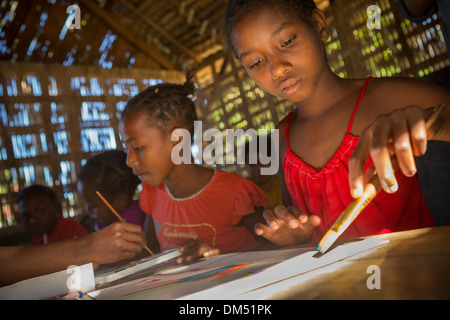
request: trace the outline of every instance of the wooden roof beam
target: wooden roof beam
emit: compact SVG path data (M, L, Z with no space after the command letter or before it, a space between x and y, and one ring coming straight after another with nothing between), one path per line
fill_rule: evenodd
M187 11L186 13L186 8L185 8L183 3L183 1L181 5L176 1L174 0L166 0L169 2L176 8L177 8L178 12L185 18L188 24L192 24L200 29L201 29L204 22L204 21L201 22L192 15L196 13L193 11ZM217 37L217 34L218 30L214 31L214 33L211 29L207 31L211 33L211 39L216 43L223 46L223 42L222 42L220 37Z
M126 26L119 22L117 18L112 16L102 9L92 0L79 0L80 4L86 8L92 13L102 20L111 29L149 57L154 60L163 67L170 70L176 69L174 65L156 48L149 44L133 32L129 30L130 28Z
M196 60L197 62L201 62L202 60L197 54L182 44L169 33L155 22L145 15L133 5L127 2L127 0L115 0L120 3L124 6L134 14L143 20L154 29L163 36L167 40L180 50Z

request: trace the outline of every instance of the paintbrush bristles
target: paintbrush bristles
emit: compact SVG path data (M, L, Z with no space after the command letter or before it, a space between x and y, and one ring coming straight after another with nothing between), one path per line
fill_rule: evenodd
M317 250L322 254L324 254L331 246L336 240L339 236L339 233L336 232L332 230L328 230L327 232L321 240L318 245Z

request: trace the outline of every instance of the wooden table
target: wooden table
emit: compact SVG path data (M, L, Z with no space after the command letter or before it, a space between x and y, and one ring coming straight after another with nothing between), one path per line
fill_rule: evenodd
M229 305L230 301L238 305L241 299L246 300L279 300L300 299L304 300L319 299L327 300L336 299L352 300L357 299L380 300L403 299L407 300L422 299L450 299L450 226L427 228L368 237L375 241L359 241L355 243L346 243L363 239L343 240L340 247L339 242L322 257L314 247L308 246L297 255L255 274L250 277L234 278L212 287L207 282L204 288L198 284L199 292L187 290L183 293L172 292L167 296L180 297L201 301L195 303L208 305L207 299L218 299ZM107 288L101 299L111 299L134 294L134 289L141 299L159 299L151 291L149 284L154 282L147 280L147 284L137 281L137 287L128 292L127 286L112 290ZM173 279L164 284L164 276L159 286L167 286L165 293L173 287L182 291L187 288L173 286L178 280ZM334 250L335 257L344 254L340 259L330 256L321 262L316 264L310 252L315 252L320 260ZM371 287L374 279L379 281L380 287ZM192 277L192 273L187 273L183 276L182 270L179 277ZM193 281L207 280L210 275ZM147 291L150 293L147 297L140 296ZM100 299L97 292L92 298ZM257 301L263 304L269 305L272 303ZM278 312L286 308L277 308ZM302 262L302 267L296 268Z
M388 244L371 250L368 254L354 256L337 263L331 271L326 272L318 270L309 280L291 286L287 289L280 291L281 283L277 290L274 286L274 294L270 299L450 299L450 225L441 227L427 228L375 236L374 238L389 240ZM379 266L380 289L369 289L367 285L369 277L375 276L374 271L368 270L368 266Z

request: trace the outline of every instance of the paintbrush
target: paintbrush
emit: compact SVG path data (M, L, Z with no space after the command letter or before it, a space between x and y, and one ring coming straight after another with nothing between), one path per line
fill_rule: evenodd
M362 196L352 201L349 205L326 233L320 241L317 248L318 251L323 254L328 250L337 239L348 227L364 209L376 196L382 188L376 173L365 186ZM445 108L446 104L441 102L426 119L426 124L427 130L431 127ZM398 169L398 163L395 155L391 156L391 161L394 172Z
M96 193L98 196L105 204L118 219L122 222L126 222L120 215L109 203L103 196L99 191L96 191ZM154 255L152 251L146 246L144 247L152 256Z

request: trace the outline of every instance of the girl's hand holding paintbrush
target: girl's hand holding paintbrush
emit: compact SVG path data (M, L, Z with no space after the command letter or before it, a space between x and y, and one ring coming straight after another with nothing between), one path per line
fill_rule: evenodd
M391 161L391 156L394 155L403 174L409 177L414 175L417 171L414 156L422 156L427 150L427 140L435 140L450 141L450 111L443 102L439 106L427 109L414 106L396 110L378 117L361 135L360 140L349 161L349 176L350 190L353 197L358 199L362 194L363 187L376 171L384 192L391 193L397 191L398 187L394 173L396 169ZM364 174L364 167L369 155L373 161L373 166Z

